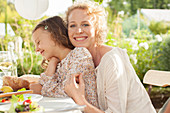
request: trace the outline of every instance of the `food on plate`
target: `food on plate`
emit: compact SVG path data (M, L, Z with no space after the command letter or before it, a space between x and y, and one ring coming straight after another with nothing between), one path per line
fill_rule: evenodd
M31 83L38 83L39 81L40 76L38 75L24 75L19 77L29 81Z
M37 111L41 108L40 107L36 102L32 102L31 99L27 99L29 100L25 100L22 104L17 104L16 109L15 107L15 112L18 112L16 113L21 112L26 112L27 111L28 112Z
M9 86L2 86L2 88L0 89L3 93L12 92L13 92L13 88Z
M0 102L5 103L9 103L10 101L10 97L3 97L5 98L0 98Z
M37 104L39 103L36 102L34 102L31 100L31 96L27 98L29 99L25 100L21 103L19 103L18 102L15 95L13 95L11 101L12 102L11 106L9 110L9 112L13 113L14 112L20 113L25 112L23 113L28 112L32 112L39 111L39 110L43 108ZM14 103L17 103L17 104L14 108Z
M3 76L3 86L8 86L12 87L14 91L18 91L16 90L23 88L29 89L29 85L32 83L38 83L40 76L36 75L24 75L20 77L10 76Z
M1 103L10 103L11 97L12 96L7 96L9 97L1 97L0 100ZM17 99L17 103L18 102L24 101L24 97L23 94L19 94L21 95L16 95ZM27 90L24 88L21 89L16 92L25 91ZM1 89L3 88L4 90L6 88L4 85ZM8 89L9 87L10 86L7 87Z
M8 86L12 87L13 90L16 91L19 89L24 88L29 89L29 85L30 85L29 81L23 78L12 76L3 76L3 86Z

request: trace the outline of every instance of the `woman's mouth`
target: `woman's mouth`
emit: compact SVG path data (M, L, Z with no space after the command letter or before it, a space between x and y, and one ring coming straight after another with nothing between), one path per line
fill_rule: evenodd
M83 41L87 39L89 37L85 36L81 37L83 36L79 37L75 37L73 38L77 41Z

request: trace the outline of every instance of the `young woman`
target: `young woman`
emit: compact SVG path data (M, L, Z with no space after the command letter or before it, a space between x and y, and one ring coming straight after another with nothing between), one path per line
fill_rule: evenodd
M72 44L76 47L86 47L90 52L93 58L94 63L96 68L97 84L97 90L99 106L99 109L92 105L84 98L83 85L83 80L79 77L79 85L75 81L76 75L72 75L72 78L67 82L65 87L65 91L69 96L73 98L76 103L80 105L86 105L85 113L140 113L156 113L156 112L145 89L140 81L133 68L131 64L128 56L126 52L120 48L107 46L103 44L106 37L107 32L106 21L106 14L105 9L94 2L90 2L84 1L86 2L75 2L72 6L68 8L66 15L66 19L68 26L68 30L69 38Z
M40 93L40 91L43 96L56 97L67 97L66 93L64 91L65 81L70 78L70 75L76 73L82 73L80 77L85 80L85 98L92 104L97 107L98 105L97 101L96 84L96 78L95 73L94 66L91 55L90 54L86 48L74 48L68 38L68 31L66 25L62 19L61 17L55 16L42 21L37 25L33 31L32 39L36 47L36 52L38 52L48 61L46 67L47 67L44 73L41 74L41 78L40 79L39 84L35 84L31 85L31 89L33 89L36 93Z

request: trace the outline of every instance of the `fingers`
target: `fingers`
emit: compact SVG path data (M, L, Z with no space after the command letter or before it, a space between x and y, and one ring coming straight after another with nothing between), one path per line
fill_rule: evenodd
M86 88L85 87L84 81L83 78L83 74L80 74L79 79L79 84L82 89Z

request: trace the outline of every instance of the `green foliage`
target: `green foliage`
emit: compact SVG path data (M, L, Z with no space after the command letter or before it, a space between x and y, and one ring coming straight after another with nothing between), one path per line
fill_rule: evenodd
M99 2L99 4L102 4L103 3L103 0L91 0L91 1ZM76 0L72 0L72 2L75 2ZM78 0L77 0L78 1Z
M103 0L94 0L95 2L99 2L99 4L102 4Z
M152 32L156 35L157 34L163 34L167 33L168 30L170 30L170 25L167 24L167 23L160 21L162 22L159 22L151 21L149 27Z
M154 67L152 68L160 70L170 71L170 35L163 35L165 36L162 42L154 46L156 47L153 47L157 50L156 55L157 58L156 58L154 62Z
M7 9L8 18L7 19L9 24L10 24L14 31L16 35L15 37L5 36L7 37L1 38L0 39L0 50L7 50L7 45L9 41L13 41L14 42L19 36L22 37L23 40L22 49L23 54L18 54L18 53L16 50L15 53L16 53L18 57L17 64L18 62L17 68L18 72L18 76L20 76L24 74L36 74L38 75L43 72L43 70L40 66L42 58L41 56L36 55L35 51L34 50L34 45L31 39L32 35L32 31L36 24L43 19L47 18L48 17L44 17L40 19L35 21L36 20L29 20L25 19L20 16L19 15L16 11L14 7L14 5L9 3ZM5 22L5 12L1 12L0 19L1 17L0 22ZM4 8L4 5L3 6Z
M16 35L22 37L23 41L22 47L23 55L18 55L19 59L18 60L18 67L17 65L18 71L18 76L20 76L24 74L38 74L38 75L43 72L43 70L40 66L42 58L40 57L42 56L37 56L34 50L34 45L31 39L32 35L32 31L35 26L41 19L39 20L36 20L36 21L24 19L21 17L20 19L16 19L15 23L12 24L12 26L15 31ZM42 19L47 18L45 17L43 18Z
M126 15L126 13L129 13L131 15L136 14L137 10L137 9L141 8L150 9L170 9L170 7L167 5L170 3L169 0L111 0L109 3L109 7L112 9L113 13L113 14L117 14L120 11L124 11Z
M128 37L125 35L120 38L114 37L114 33L113 32L109 32L107 38L106 44L110 46L124 48L122 49L126 49L132 64L135 70L141 81L142 81L144 76L147 71L151 69L166 70L170 70L170 55L169 57L170 51L170 34L162 35L161 36L159 35L153 36L155 35L150 34L150 32L146 30L138 30L138 29L134 31L134 33L129 37Z
M139 28L141 30L146 30L150 32L148 33L151 33L148 27L144 21L137 17L137 13L136 15L134 15L124 20L122 24L123 32L128 36L130 36L132 32L133 34L135 30ZM139 20L139 25L138 22L138 18Z

